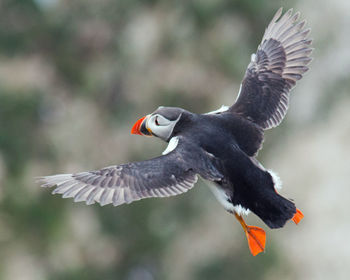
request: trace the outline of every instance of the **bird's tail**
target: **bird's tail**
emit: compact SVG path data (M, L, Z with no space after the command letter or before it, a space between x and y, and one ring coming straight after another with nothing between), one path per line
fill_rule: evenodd
M284 226L287 221L293 218L297 211L296 207L295 207L294 203L286 199L280 195L276 193L271 193L267 195L262 199L257 207L253 207L252 211L258 216L271 228L280 228Z
M280 189L281 185L279 178L276 174L269 170L264 175L268 177L264 181L267 185L265 188L261 186L258 188L262 191L258 192L259 198L255 201L259 201L252 206L251 210L258 216L271 228L279 228L284 226L287 221L293 219L294 223L298 223L303 217L301 211L296 209L295 204L291 201L285 198L277 193L277 189ZM273 184L273 188L271 188L271 184Z

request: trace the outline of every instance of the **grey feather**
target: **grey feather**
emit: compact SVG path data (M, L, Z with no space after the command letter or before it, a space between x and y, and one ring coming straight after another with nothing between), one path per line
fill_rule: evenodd
M268 26L265 32L254 58L249 65L242 83L241 91L235 103L231 106L229 110L246 118L254 122L264 129L268 129L276 126L283 120L288 108L289 92L308 70L307 66L311 61L310 55L313 49L309 47L313 41L307 37L312 29L304 29L306 22L305 20L298 22L301 13L295 13L293 16L292 10L288 10L282 17L282 9L279 9Z
M167 197L177 195L186 192L193 187L197 180L197 175L214 180L219 180L224 176L215 168L215 159L209 157L207 153L199 147L184 138L179 137L179 143L176 149L165 155L149 160L125 164L117 166L111 166L95 171L49 176L39 178L39 182L46 187L52 187L56 186L53 193L63 194L63 198L70 197L74 197L74 202L85 201L89 205L97 202L101 205L112 204L116 206L149 197ZM197 154L197 158L192 155Z

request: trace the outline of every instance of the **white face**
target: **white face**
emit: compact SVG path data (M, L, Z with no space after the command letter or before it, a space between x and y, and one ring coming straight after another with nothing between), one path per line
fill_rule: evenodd
M172 121L167 119L163 116L159 114L154 114L149 117L146 123L146 127L156 136L166 141L168 140L171 135L176 124L180 118L181 115L175 120Z

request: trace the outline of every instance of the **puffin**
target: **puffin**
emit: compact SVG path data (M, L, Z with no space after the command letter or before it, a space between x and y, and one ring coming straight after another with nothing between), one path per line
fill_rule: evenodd
M201 114L188 111L182 108L161 106L152 113L139 119L130 130L132 134L157 137L169 144L161 156L143 161L105 167L99 170L39 177L38 180L42 187L55 187L52 194L61 194L63 198L74 198L75 202L85 201L87 205L98 203L102 206L109 204L116 206L146 198L175 196L186 192L194 187L199 176L210 183L210 188L221 205L239 221L246 235L250 252L254 256L265 251L266 232L260 227L247 225L242 217L251 212L255 214L271 229L282 228L290 219L297 225L304 215L295 205L293 201L278 194L282 182L274 171L266 169L257 159L257 155L262 146L265 131L279 125L285 116L289 105L290 91L308 70L308 65L311 61L312 40L308 38L311 29L306 27L306 20L299 20L300 12L294 13L292 9L283 14L281 7L276 13L267 27L255 54L251 54L251 60L247 68L236 99L232 106L223 106L215 111Z

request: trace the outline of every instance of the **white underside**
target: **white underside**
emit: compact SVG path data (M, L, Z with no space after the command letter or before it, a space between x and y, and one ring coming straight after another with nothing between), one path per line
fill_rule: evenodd
M209 189L213 192L214 195L222 206L228 211L231 212L235 212L239 215L248 215L250 212L250 210L245 208L241 205L234 205L228 201L229 199L230 198L226 195L225 191L218 187L213 184L209 183L208 184Z

